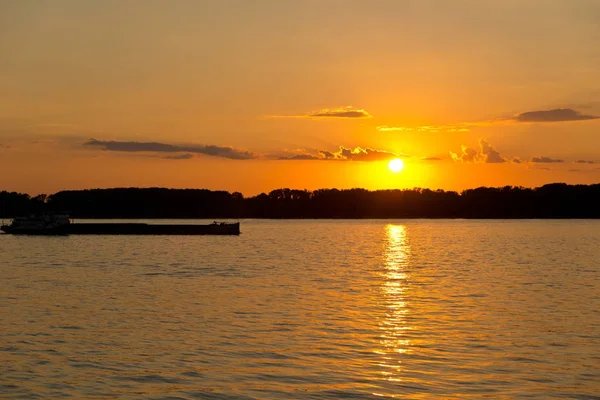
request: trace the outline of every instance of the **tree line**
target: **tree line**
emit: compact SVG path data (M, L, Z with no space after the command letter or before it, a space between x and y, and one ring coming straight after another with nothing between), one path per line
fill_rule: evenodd
M8 218L43 212L69 212L73 218L320 218L600 218L600 184L586 185L569 185L562 183L554 183L535 188L513 187L481 187L460 192L424 189L384 190L371 191L363 189L321 189L313 191L284 188L246 198L240 192L214 191L203 189L126 188L79 190L61 191L51 195L40 195L33 197L26 194L4 191L0 192L0 217Z

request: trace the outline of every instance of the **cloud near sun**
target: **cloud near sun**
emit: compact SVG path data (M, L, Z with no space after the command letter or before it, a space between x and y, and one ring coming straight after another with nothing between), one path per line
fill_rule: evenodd
M94 139L89 139L82 146L115 152L140 153L170 160L189 160L201 155L236 160L253 160L257 159L287 161L331 161L368 162L389 161L396 158L408 158L412 156L401 153L396 153L385 150L357 147L351 149L340 145L337 151L319 150L310 151L303 149L298 149L293 151L285 150L273 153L262 154L228 146L185 144L179 145L156 142L116 141L105 141ZM504 157L484 139L480 138L477 149L462 145L460 152L449 152L451 159L456 162L478 164L484 163L491 164L511 162L515 164L543 164L564 163L563 159L557 159L546 156L534 156L528 162L516 157L511 159ZM441 157L421 157L420 161L442 161ZM576 164L598 164L592 160L576 160Z
M334 161L358 161L363 162L388 161L396 158L411 157L404 154L396 154L388 151L358 147L351 149L341 146L337 152L331 152L323 150L319 150L316 154L311 154L306 152L290 155L281 155L276 158L279 160L311 160Z

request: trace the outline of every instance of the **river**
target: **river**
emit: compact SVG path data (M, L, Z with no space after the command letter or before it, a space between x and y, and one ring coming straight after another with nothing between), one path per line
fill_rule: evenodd
M506 399L600 399L600 221L582 220L293 220L241 220L242 235L231 237L92 236L38 237L0 236L0 398L170 399L332 399L367 398L454 399L483 398Z

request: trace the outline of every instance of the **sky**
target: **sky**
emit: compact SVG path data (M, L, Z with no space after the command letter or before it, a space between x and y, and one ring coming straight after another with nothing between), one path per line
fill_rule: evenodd
M600 0L137 0L2 0L0 7L0 189L37 194L69 189L136 187L209 188L253 195L284 187L303 189L363 187L372 190L422 187L457 191L480 186L537 186L554 182L588 184L600 181ZM404 170L394 174L386 165L393 157L404 160Z

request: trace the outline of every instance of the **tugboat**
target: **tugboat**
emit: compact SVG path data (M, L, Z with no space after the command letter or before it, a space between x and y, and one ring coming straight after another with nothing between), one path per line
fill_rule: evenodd
M49 234L53 235L68 234L68 228L71 223L69 215L65 214L43 214L38 216L34 215L31 215L27 217L15 217L10 225L2 225L0 228L3 232L13 234L36 234L40 235Z
M69 235L73 234L82 235L240 235L240 223L214 222L208 225L192 224L158 224L136 223L73 223L68 214L44 214L40 216L19 217L14 219L10 225L1 225L0 230L9 234L36 235Z

